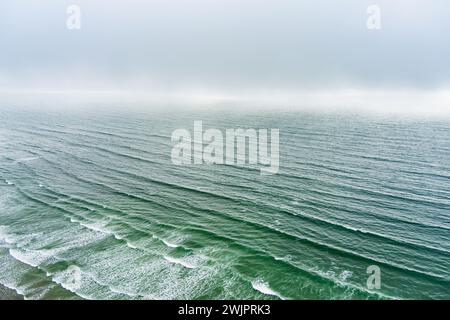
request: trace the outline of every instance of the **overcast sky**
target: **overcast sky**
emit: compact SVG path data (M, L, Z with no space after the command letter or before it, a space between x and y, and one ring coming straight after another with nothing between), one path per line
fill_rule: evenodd
M0 0L0 88L45 88L68 89L103 88L176 90L182 88L196 88L219 91L254 90L291 90L387 89L438 90L450 85L450 2L446 0L340 0L147 0L78 0L66 1L44 0ZM367 6L377 3L381 9L381 30L367 30ZM67 5L76 4L81 8L81 30L67 30Z

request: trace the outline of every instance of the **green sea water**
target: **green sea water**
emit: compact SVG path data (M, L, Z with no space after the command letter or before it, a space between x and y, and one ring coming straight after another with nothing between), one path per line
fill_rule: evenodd
M425 299L450 299L450 120L443 120L342 114L319 114L300 112L148 112L88 108L82 111L24 109L8 106L0 106L0 283L29 299ZM280 128L280 167L277 175L261 176L259 169L251 166L211 165L175 166L171 160L171 133L178 128L192 129L195 120L202 120L205 128ZM367 267L377 265L381 272L381 289L368 288Z

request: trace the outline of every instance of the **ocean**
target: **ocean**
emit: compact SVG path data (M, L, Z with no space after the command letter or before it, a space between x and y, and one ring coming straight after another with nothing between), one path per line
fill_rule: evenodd
M26 299L450 299L450 120L344 113L220 111L145 111L122 108L28 109L9 105L0 107L0 285L15 291ZM272 175L261 175L259 167L203 164L173 165L171 133L180 127L190 131L199 119L205 128L279 128L279 171ZM379 287L369 286L370 266L379 270Z

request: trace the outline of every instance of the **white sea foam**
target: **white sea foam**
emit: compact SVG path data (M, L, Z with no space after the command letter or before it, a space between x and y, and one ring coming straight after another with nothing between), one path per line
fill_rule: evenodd
M64 287L71 291L75 291L79 289L81 286L82 274L81 270L78 266L74 265L70 265L62 274L65 276L60 278L65 279L60 283L64 284Z
M171 243L169 241L162 239L161 240L165 245L169 247L174 248L178 247L179 245Z
M187 298L198 295L202 288L205 281L213 281L219 270L208 268L201 268L197 260L202 258L196 255L188 256L181 259L169 257L165 259L152 255L144 256L141 251L129 250L123 246L114 246L94 255L90 252L86 252L84 259L90 262L84 265L80 273L71 273L65 270L47 274L54 282L86 299L166 299ZM177 263L189 270L197 266L195 272L181 273L179 268L167 268L168 263ZM79 252L75 251L68 252L64 257L65 260L75 261ZM129 268L130 263L134 264L133 268ZM69 245L73 244L69 236Z
M118 235L114 233L113 234L114 238L117 240L124 240L124 237Z
M139 247L128 241L126 241L126 245L131 248L134 249L139 249Z
M11 284L7 283L2 283L0 284L7 288L14 291L19 295L21 296L26 300L27 300L25 295L25 291L19 287L17 287Z
M253 288L258 291L264 294L269 295L275 296L283 300L286 300L286 298L284 297L279 293L271 289L267 283L263 281L258 279L259 280L253 280L251 283Z
M0 249L0 266L2 266L2 271L0 274L0 284L10 289L14 290L21 295L26 299L30 296L31 292L28 288L28 283L22 281L22 276L27 273L31 269L28 265L20 263L18 261L8 254L4 254L8 251Z
M70 220L71 222L80 224L82 226L90 230L109 235L114 233L110 231L103 227L109 222L102 221L104 222L94 222L90 223L81 221L77 219L75 219L71 217ZM117 239L116 235L114 235L116 238Z
M195 266L184 261L184 260L171 257L167 256L164 256L164 259L171 263L178 264L190 269L193 269L197 267Z
M100 295L99 296L95 296L82 291L86 291L87 290L82 290L82 286L85 282L85 276L84 278L82 274L78 278L80 282L75 285L74 286L73 279L70 278L68 274L68 270L67 269L65 270L56 274L50 275L52 279L52 281L58 284L65 289L77 294L79 296L84 299L91 300L98 298L102 299L103 298L107 298Z
M36 267L40 266L43 262L48 260L54 257L59 253L68 249L68 247L62 247L64 248L44 249L34 250L20 249L16 249L12 248L8 250L11 256L20 261L31 266Z
M291 255L287 255L282 257L275 256L274 259L278 261L289 261L293 258L292 257Z
M164 243L167 247L174 248L180 247L179 246L179 245L172 243L155 235L151 236L155 239L157 239Z
M8 232L8 228L6 226L0 225L0 241L2 241L8 244L12 244L15 242L12 235Z
M9 249L9 254L17 260L25 264L29 265L33 267L37 267L39 265L39 261L38 261L35 259L34 259L33 255L27 254L27 252L21 251L17 249Z
M351 271L345 270L338 274L334 271L330 270L325 272L317 271L316 272L317 274L330 280L331 280L338 285L342 286L346 286L350 285L345 281L349 278L354 274Z
M117 234L103 227L108 223L106 222L87 223L71 217L70 220L72 223L76 223L92 231L101 233L107 235L111 235L116 239L125 241L127 247L131 248L132 249L138 249L145 250L129 241L124 237Z
M136 249L136 247L134 247L126 241L125 237L121 236L106 228L105 229L105 225L110 221L101 221L90 223L83 222L75 219L71 218L71 221L74 222L78 223L84 227L85 227L93 231L101 233L108 235L112 235L116 240L121 240L125 241L128 247Z
M284 257L276 257L275 255L274 259L278 261L283 261L284 259Z
M339 276L339 280L344 282L354 274L350 271L346 270L342 272Z

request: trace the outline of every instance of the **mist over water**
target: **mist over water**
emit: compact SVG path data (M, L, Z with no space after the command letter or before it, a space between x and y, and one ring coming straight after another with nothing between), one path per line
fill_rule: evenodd
M27 299L450 299L450 44L448 38L450 7L448 0L377 0L379 27L368 27L370 0L325 1L289 0L272 1L140 0L0 1L0 300L12 291ZM201 121L204 129L279 129L279 167L271 176L260 176L260 165L175 165L171 159L172 133L179 128L192 131L195 121ZM381 270L381 288L368 286L369 270ZM67 26L73 10L68 10L69 4L79 11L77 29Z
M362 299L403 298L448 299L450 295L449 263L450 249L450 190L448 182L450 178L450 122L446 120L426 120L338 113L193 111L184 113L112 110L105 112L92 107L84 112L34 110L3 106L1 115L0 148L0 256L2 268L0 283L29 298L162 299ZM258 168L221 165L174 166L170 160L171 134L177 128L190 128L197 119L203 120L204 127L219 128L247 127L280 129L280 168L278 174L268 177L260 176ZM366 268L375 264L382 269L382 290L368 290ZM78 286L73 286L70 268L80 271Z
M130 92L129 95L158 97L162 100L254 100L264 104L314 105L317 109L346 108L351 103L360 108L375 109L381 112L399 109L400 111L437 109L448 113L450 67L447 62L450 50L445 31L450 29L450 6L447 0L424 1L420 0L379 0L381 26L379 30L369 30L367 8L375 3L368 0L352 0L336 3L326 0L236 1L179 0L161 1L79 0L74 2L43 0L38 2L5 0L0 5L0 93L18 90L22 93L37 91L81 92L85 91ZM67 29L67 7L74 4L80 9L80 29L73 30Z

